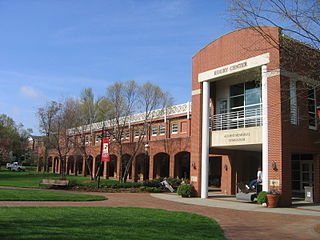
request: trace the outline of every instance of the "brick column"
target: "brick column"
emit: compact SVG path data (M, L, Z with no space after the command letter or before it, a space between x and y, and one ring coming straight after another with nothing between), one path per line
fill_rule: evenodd
M96 157L94 157L92 161L92 167L91 165L92 173L92 177L95 177L97 169L96 168Z
M314 165L314 187L313 191L314 195L314 202L316 203L320 203L320 154L319 154L315 156Z
M154 177L154 157L152 153L150 151L149 156L149 179L153 179Z
M175 171L174 167L175 159L175 154L170 154L169 165L169 177L175 178L173 177L175 177L174 174L174 169Z
M87 170L86 161L88 160L83 157L82 168L82 175L85 176L86 176L86 171Z
M103 172L103 177L104 179L108 179L109 178L108 173L108 169L110 162L103 162L102 164L104 165Z

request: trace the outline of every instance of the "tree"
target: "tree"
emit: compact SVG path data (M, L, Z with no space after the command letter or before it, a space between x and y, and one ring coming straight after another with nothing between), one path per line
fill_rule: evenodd
M231 6L230 10L233 18L238 27L253 27L258 31L262 30L258 26L266 25L270 25L278 27L282 30L283 33L310 45L317 49L320 47L320 0L270 0L266 1L262 0L231 0Z
M8 116L4 114L0 114L0 162L6 161L5 162L9 161L9 155L17 159L18 159L25 154L27 143L28 138L30 135L31 129L25 130L22 124L16 124L13 119Z
M45 107L39 108L38 113L39 118L40 122L40 131L45 135L44 139L45 147L45 169L47 172L49 168L47 160L48 158L48 149L56 151L58 155L61 162L61 171L60 171L62 180L65 177L66 163L67 156L72 147L72 146L68 130L76 124L75 120L78 113L78 108L73 99L66 99L64 102L60 103L53 101L49 102Z
M74 104L78 109L76 116L74 116L74 122L75 126L73 129L74 138L71 138L74 147L80 150L80 151L84 156L87 168L92 179L98 176L92 176L92 170L90 165L87 160L89 156L87 149L86 139L85 132L89 131L91 138L93 131L93 123L98 122L104 120L104 116L107 111L108 113L109 105L106 99L102 97L95 98L94 94L91 88L86 88L81 91L80 97L80 101L75 102ZM82 125L84 127L78 127Z
M111 106L107 116L109 126L107 130L110 136L114 139L117 146L119 156L122 157L123 153L123 140L129 130L129 126L132 120L132 114L141 112L141 117L140 119L143 123L140 129L140 133L138 138L135 142L131 143L131 153L130 158L124 167L124 172L122 172L122 159L120 159L120 169L119 180L125 182L129 173L130 167L134 161L136 154L141 147L149 130L149 127L153 120L158 117L164 115L165 108L172 103L172 99L167 92L163 91L160 87L148 82L142 85L138 85L135 81L117 82L107 88L107 95L106 97Z
M274 47L278 48L286 58L283 62L287 65L294 66L296 71L296 66L302 63L305 67L298 70L302 75L310 77L318 77L319 73L320 51L319 52L320 42L320 0L270 0L266 1L262 0L231 0L231 6L229 10L231 14L231 20L238 27L250 27L255 31L262 36ZM280 38L275 39L264 27L260 27L266 25L277 26L280 30Z

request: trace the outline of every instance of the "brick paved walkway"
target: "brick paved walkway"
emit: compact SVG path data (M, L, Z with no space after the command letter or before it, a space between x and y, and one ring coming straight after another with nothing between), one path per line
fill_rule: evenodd
M299 239L303 240L320 239L320 234L313 229L320 223L320 217L314 216L305 216L282 214L258 212L219 208L187 204L169 201L153 197L147 193L88 193L107 196L108 200L104 201L86 202L52 202L6 201L0 202L0 206L6 206L10 207L17 206L78 206L89 206L128 207L156 208L177 211L182 211L200 214L216 220L224 230L228 239L244 239L248 240L253 239L282 239Z

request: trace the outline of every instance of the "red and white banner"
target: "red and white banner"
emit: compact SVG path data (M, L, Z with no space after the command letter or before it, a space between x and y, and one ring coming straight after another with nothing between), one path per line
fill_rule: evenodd
M109 138L103 138L102 141L102 156L101 161L104 162L108 162L110 161L109 148Z

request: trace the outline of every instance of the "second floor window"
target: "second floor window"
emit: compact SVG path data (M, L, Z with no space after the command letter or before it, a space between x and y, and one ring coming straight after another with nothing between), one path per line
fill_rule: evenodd
M172 123L171 128L172 126L171 133L173 134L177 134L178 132L178 123Z
M139 128L134 128L134 137L137 138L139 137L139 131L140 133Z
M152 132L152 136L157 136L158 132L158 127L156 126L152 126L151 130Z
M97 134L95 140L96 143L101 142L102 136L101 134Z
M317 128L316 123L316 95L315 88L311 86L309 86L308 89L308 114L309 128L311 129L315 129Z
M165 125L160 125L159 130L159 134L161 135L165 135Z

